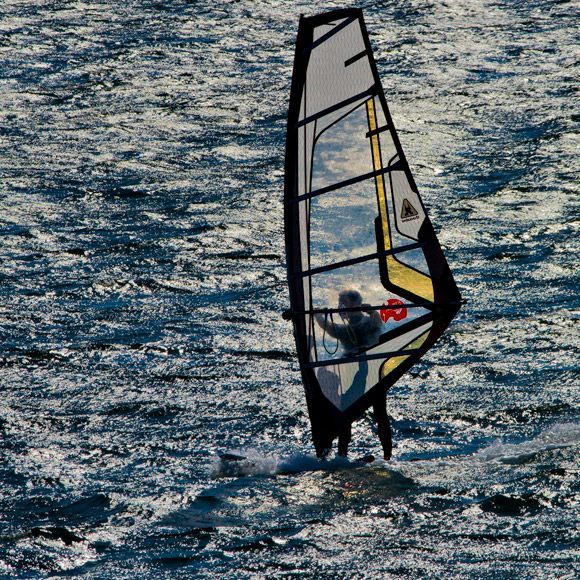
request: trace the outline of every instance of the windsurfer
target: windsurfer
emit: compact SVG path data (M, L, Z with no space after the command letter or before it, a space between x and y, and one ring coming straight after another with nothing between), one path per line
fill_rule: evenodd
M363 349L371 347L377 344L382 322L379 313L375 310L364 310L371 305L363 304L361 294L356 289L344 290L339 293L338 304L338 309L360 308L360 310L339 312L344 324L335 324L333 320L320 313L315 314L315 318L319 326L327 332L331 337L336 338L341 342L346 356L351 356Z
M342 345L346 356L356 355L360 350L371 347L377 344L382 322L379 313L375 310L366 310L370 305L363 303L362 295L356 290L350 289L339 292L338 305L339 309L361 308L359 310L339 312L345 324L335 324L333 320L322 314L315 314L315 318L319 326L332 337L338 339ZM390 422L386 409L386 395L381 393L376 396L373 405L373 413L377 424L379 437L383 450L384 460L390 460L392 451L392 438ZM351 437L351 423L344 425L338 435L338 455L346 457ZM368 368L365 361L360 364L365 371L365 381Z

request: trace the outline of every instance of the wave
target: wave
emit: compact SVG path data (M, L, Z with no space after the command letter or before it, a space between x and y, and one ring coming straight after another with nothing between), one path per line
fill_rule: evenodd
M528 462L541 452L573 446L580 443L580 424L573 423L555 424L549 429L538 434L535 438L515 444L496 442L490 446L480 450L474 454L474 458L481 461L497 461L507 464L520 464Z

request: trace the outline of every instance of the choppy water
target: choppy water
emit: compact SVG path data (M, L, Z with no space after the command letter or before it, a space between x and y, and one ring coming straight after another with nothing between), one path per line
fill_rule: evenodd
M112 578L270 575L345 577L350 576L571 578L577 575L578 468L577 257L577 150L578 6L574 2L406 1L369 3L366 17L380 72L407 157L467 304L435 350L391 391L388 407L394 418L395 461L362 468L336 460L320 466L312 457L308 425L290 328L279 315L287 307L281 202L285 119L298 14L314 12L312 3L273 0L256 2L33 2L5 0L0 7L0 576L41 577L64 574ZM354 428L353 455L379 451L370 417ZM218 465L216 451L244 449L251 457L233 473ZM339 5L319 1L316 11Z

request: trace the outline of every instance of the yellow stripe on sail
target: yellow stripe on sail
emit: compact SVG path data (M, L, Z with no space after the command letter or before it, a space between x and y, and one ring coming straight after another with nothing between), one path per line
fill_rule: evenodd
M397 287L407 290L429 302L434 302L434 292L431 278L397 261L394 256L386 256L386 262L388 278ZM384 180L384 174L375 176L379 209L384 239L384 247L386 251L392 249L388 215L388 211ZM382 168L381 152L378 132L370 137L373 162L373 167L376 172ZM369 131L377 130L376 112L373 98L366 101L366 106L369 124Z
M412 355L406 355L400 356L393 357L387 360L382 366L380 372L380 379L385 378L388 374L392 372L401 364ZM408 349L413 349L421 347L427 338L430 331L427 331L421 335L411 343L404 348Z
M395 259L393 256L386 256L388 276L391 282L398 287L411 291L414 294L430 302L434 302L434 297L433 284L431 278L413 269L409 268Z
M384 175L380 174L375 177L377 191L378 201L383 234L384 234L384 246L386 250L391 250L391 242L386 199L384 183ZM382 168L382 164L379 137L378 133L371 136L371 144L374 170L377 171ZM376 116L373 97L366 102L367 113L369 122L369 130L374 132L377 128Z

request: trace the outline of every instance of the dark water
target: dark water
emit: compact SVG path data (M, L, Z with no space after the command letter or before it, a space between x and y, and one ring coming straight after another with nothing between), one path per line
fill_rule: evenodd
M218 576L572 578L580 573L575 546L578 517L578 424L577 232L577 8L572 1L372 2L365 13L380 72L407 157L468 305L435 349L390 392L396 445L393 463L361 468L334 460L322 468L312 457L308 425L290 328L279 316L287 306L282 219L283 155L286 111L298 14L314 12L307 2L32 2L5 0L0 7L0 576L17 577L72 575L113 578ZM353 455L379 451L369 417L355 427ZM219 467L216 451L244 449L252 458L233 472ZM320 1L318 10L338 5Z

